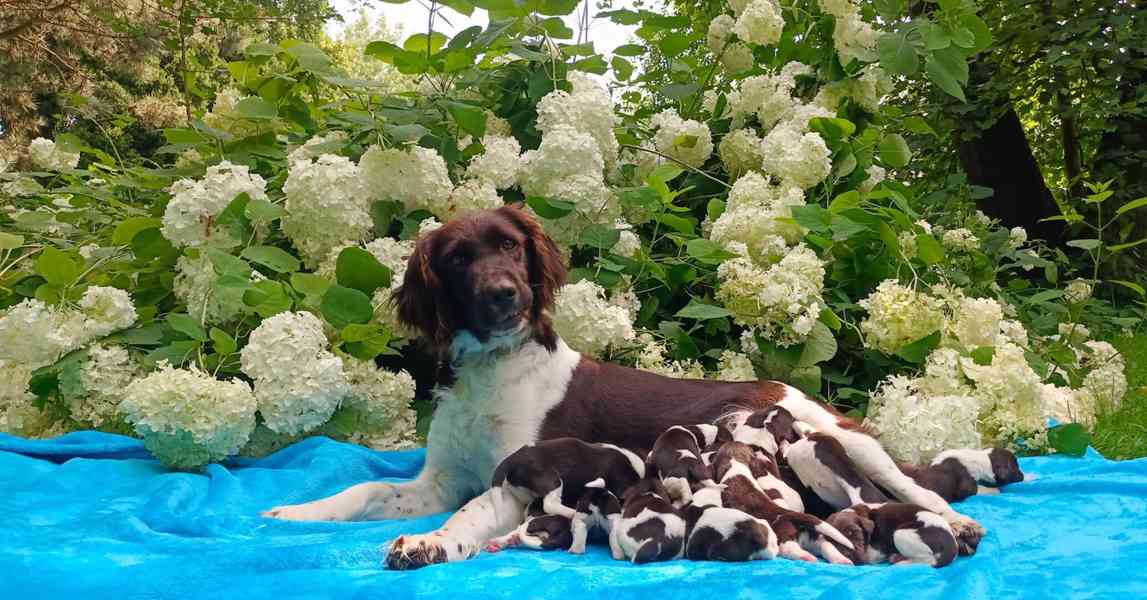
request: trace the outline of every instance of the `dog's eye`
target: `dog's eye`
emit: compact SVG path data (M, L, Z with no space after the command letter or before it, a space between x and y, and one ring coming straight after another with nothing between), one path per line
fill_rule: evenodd
M461 267L465 266L468 261L468 257L463 253L455 253L448 258L449 264L454 267Z
M501 248L504 250L512 250L518 247L518 243L512 239L506 238L501 241Z

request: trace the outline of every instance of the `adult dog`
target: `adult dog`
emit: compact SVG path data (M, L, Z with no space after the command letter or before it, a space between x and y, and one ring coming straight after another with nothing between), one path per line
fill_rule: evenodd
M917 504L944 516L974 546L984 531L977 523L953 510L942 498L906 477L875 440L848 420L794 388L775 381L737 382L675 379L582 357L557 336L548 313L566 273L561 253L536 220L521 209L509 206L461 217L418 240L401 287L394 293L400 321L418 330L449 365L452 381L442 382L436 392L438 404L429 432L426 464L417 479L404 483L376 482L358 484L326 499L270 509L264 516L290 520L367 520L400 518L458 510L439 530L427 534L401 536L391 544L386 563L392 568L412 568L475 556L486 540L509 532L522 522L524 507L510 494L493 494L489 489L495 466L516 449L546 438L571 437L630 448L651 448L657 436L671 426L744 419L753 411L778 403L806 423L837 438L861 471L903 501Z

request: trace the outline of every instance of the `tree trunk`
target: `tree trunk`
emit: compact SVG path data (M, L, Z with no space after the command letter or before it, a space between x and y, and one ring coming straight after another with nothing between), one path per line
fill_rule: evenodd
M985 214L1000 221L1006 227L1024 227L1032 238L1042 239L1053 245L1060 242L1063 234L1062 225L1057 222L1040 222L1040 220L1060 214L1058 208L1035 159L1017 114L1009 105L991 127L979 132L978 136L959 142L958 156L971 184L994 189L994 196L980 201L979 205Z

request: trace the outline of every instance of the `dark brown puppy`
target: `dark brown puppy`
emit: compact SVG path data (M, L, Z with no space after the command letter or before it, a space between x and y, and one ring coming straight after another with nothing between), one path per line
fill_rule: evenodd
M527 508L525 521L517 528L508 534L489 540L484 549L488 552L497 552L507 548L521 546L532 549L545 550L569 549L574 541L571 520L559 515L548 514L543 507L543 501L539 498L530 503Z
M658 437L646 460L645 472L647 477L660 479L675 506L681 507L691 501L693 489L712 484L712 474L701 458L701 449L715 442L717 438L717 427L712 425L672 426Z

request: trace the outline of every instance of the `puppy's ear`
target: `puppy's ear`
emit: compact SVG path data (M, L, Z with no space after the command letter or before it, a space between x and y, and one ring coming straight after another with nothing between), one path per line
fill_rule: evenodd
M557 336L547 311L552 308L557 291L566 281L567 270L560 250L534 217L516 205L508 205L498 210L514 222L527 238L530 286L534 297L530 315L536 340L552 352L556 348Z
M410 256L402 285L393 292L391 301L396 307L399 321L421 333L429 342L435 351L441 351L448 345L453 334L452 321L448 298L440 280L433 266L437 235L437 230L419 239L415 247L414 253Z

